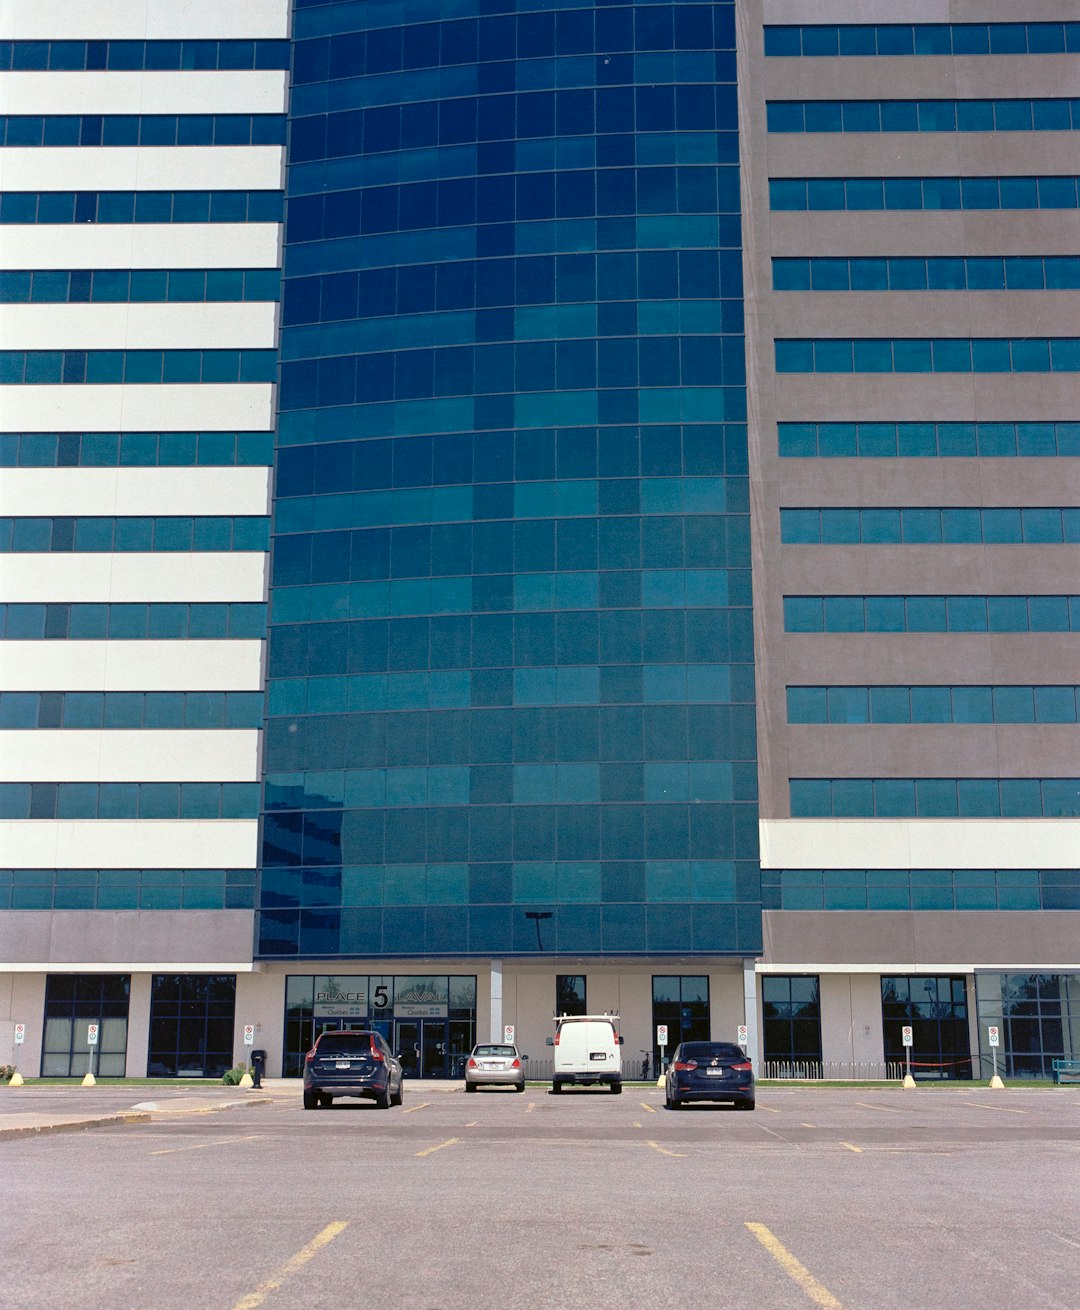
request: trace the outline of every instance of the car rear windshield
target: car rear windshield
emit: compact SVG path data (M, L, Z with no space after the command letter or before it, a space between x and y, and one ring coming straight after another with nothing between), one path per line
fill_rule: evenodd
M512 1057L516 1054L515 1049L512 1045L480 1045L475 1048L474 1055L490 1057L491 1056Z
M341 1033L339 1034L324 1034L320 1038L317 1045L319 1055L324 1056L349 1055L371 1051L372 1041L370 1033Z
M705 1058L741 1058L745 1055L741 1048L734 1044L726 1043L691 1042L682 1044L682 1057L698 1059Z

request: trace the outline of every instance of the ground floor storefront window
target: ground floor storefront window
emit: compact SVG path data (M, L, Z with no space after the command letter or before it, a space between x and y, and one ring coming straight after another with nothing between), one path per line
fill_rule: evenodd
M333 975L288 975L286 982L284 1077L301 1075L303 1058L321 1032L369 1026L380 1032L401 1060L407 1076L415 1078L448 1078L460 1076L476 1036L476 975Z
M881 976L884 1053L886 1062L904 1063L908 1054L903 1042L903 1027L911 1026L913 1040L910 1052L912 1073L916 1079L931 1080L971 1079L972 1075L966 984L962 976Z
M236 975L199 975L165 974L152 977L148 1071L149 1076L219 1077L232 1066L236 984Z
M130 979L128 975L91 974L65 975L48 975L46 986L45 1023L41 1071L43 1077L83 1077L88 1071L100 1077L123 1077L126 1071L126 1056ZM91 1025L96 1025L97 1043L90 1046Z
M764 1059L768 1067L766 1074L773 1077L820 1076L822 1056L819 981L817 976L764 975L760 978L762 1002Z
M1080 1058L1080 974L1030 973L981 973L976 975L980 1049L980 1077L990 1077L993 1071L993 1054L989 1046L987 1029L992 1025L999 1027L998 1072L1006 1078L1050 1078L1054 1059Z

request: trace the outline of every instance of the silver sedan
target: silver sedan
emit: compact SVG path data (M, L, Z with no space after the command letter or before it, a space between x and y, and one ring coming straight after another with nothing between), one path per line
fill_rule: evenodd
M519 1092L525 1092L525 1076L524 1063L527 1057L521 1055L513 1044L477 1044L473 1049L467 1061L465 1071L465 1092L474 1093L482 1084L512 1086Z

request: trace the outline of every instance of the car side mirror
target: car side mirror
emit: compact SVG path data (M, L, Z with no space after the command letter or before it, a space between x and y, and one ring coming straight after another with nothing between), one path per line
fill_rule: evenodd
M523 1061L527 1061L529 1060L529 1056L527 1055L521 1055L520 1058Z
M554 1041L553 1037L546 1037L546 1046L554 1046Z
M623 1045L626 1039L621 1035L617 1039L618 1045Z

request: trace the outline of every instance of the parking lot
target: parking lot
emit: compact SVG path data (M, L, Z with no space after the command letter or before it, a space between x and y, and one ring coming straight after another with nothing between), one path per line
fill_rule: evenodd
M114 1309L288 1310L373 1304L434 1310L514 1304L571 1307L690 1299L698 1305L787 1309L815 1305L844 1310L1075 1306L1080 1250L1080 1089L760 1089L755 1114L706 1105L669 1113L658 1088L628 1086L621 1097L590 1089L553 1097L545 1087L464 1095L460 1088L408 1084L403 1107L385 1111L349 1100L315 1113L301 1110L298 1085L277 1083L243 1101L230 1089L87 1088L104 1113L155 1105L148 1119L80 1132L2 1140L5 1293L9 1302L47 1308L86 1298ZM82 1089L0 1090L0 1129L16 1095L20 1110L58 1114ZM218 1113L191 1113L219 1104L228 1091L234 1104Z

